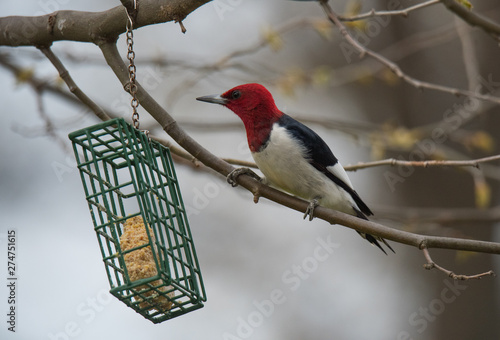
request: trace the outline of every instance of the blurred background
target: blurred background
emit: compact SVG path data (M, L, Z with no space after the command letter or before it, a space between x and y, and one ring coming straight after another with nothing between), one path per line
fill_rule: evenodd
M68 92L51 64L33 47L0 47L1 110L0 139L0 309L1 339L132 339L146 337L150 339L499 339L500 287L497 277L455 282L439 271L425 271L423 254L415 248L391 243L397 254L386 256L359 237L355 231L319 220L303 221L301 214L264 199L254 205L250 192L229 186L221 176L200 171L179 159L177 169L208 297L204 308L154 326L109 294L109 287L67 133L99 122L87 109L59 93ZM242 123L228 109L195 101L197 96L220 93L240 83L259 82L269 88L281 110L311 126L325 139L344 166L392 157L403 160L443 159L471 159L499 154L500 110L498 104L427 90L417 90L368 57L361 59L327 20L320 6L313 2L219 0L202 6L185 19L186 34L174 23L144 27L134 32L138 80L196 140L217 156L251 160ZM472 168L375 167L348 173L357 191L375 213L375 220L395 228L425 234L478 239L500 242L498 225L500 168L497 161ZM499 95L500 71L498 42L479 29L470 27L439 4L413 12L407 17L376 17L347 25L362 44L396 62L404 72L417 79L484 94ZM91 44L58 41L52 47L81 89L104 108L131 121L130 98L104 61L99 49ZM119 1L26 0L0 2L0 15L36 16L59 10L103 11L119 5ZM499 256L442 250L430 250L435 262L459 274L475 274L491 270L500 273ZM16 334L7 331L6 234L14 228L17 234L18 313ZM345 15L413 6L415 1L331 1L334 11ZM474 10L500 23L500 7L496 0L473 1ZM167 138L150 116L140 108L141 126ZM36 77L57 90L39 95L30 84ZM117 45L125 59L126 47L123 35Z

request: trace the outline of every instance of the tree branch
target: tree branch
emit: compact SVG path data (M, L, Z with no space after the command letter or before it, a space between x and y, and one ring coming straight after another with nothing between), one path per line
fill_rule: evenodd
M411 161L399 160L392 158L376 161L344 166L345 171L355 171L368 168L387 165L392 166L400 165L400 166L423 167L425 168L430 167L466 167L464 166L479 168L481 163L491 162L493 161L500 160L500 155L495 155L493 156L470 160L437 160L415 161ZM242 160L229 158L224 160L231 164L253 168L257 168L257 165L253 162Z
M344 24L340 21L338 16L329 5L327 0L320 0L319 2L329 19L339 30L348 43L352 45L359 52L361 57L368 55L386 66L400 78L409 84L419 89L427 89L451 94L457 96L462 96L475 98L500 104L500 97L482 94L467 90L463 90L446 86L440 85L418 80L404 73L398 65L385 57L369 49L364 46L351 36Z
M495 39L500 40L500 25L466 8L455 0L430 0L401 10L383 11L377 11L373 9L371 11L350 17L338 16L339 20L349 22L366 19L371 17L380 16L402 16L407 17L411 11L417 10L423 8L436 4L440 2L463 20L472 26L476 26L482 29L486 32L492 35Z
M435 268L444 273L451 278L455 280L463 280L476 279L480 279L485 276L496 276L494 272L491 269L490 271L474 275L469 276L467 275L456 274L451 271L444 268L440 266L433 261L427 248L422 248L422 250L427 261L427 264L424 265L424 268L428 270Z
M46 56L56 69L61 77L68 87L71 93L72 93L84 104L91 109L98 118L104 121L111 119L111 117L107 114L106 114L102 108L91 100L76 84L72 78L69 73L60 60L52 51L49 47L39 47L40 51Z
M346 17L338 15L339 20L346 22L351 22L366 19L371 17L380 16L402 16L407 17L410 12L423 8L436 4L440 2L440 0L430 0L401 10L377 11L374 9L366 13L361 14L353 16Z
M55 41L65 40L98 43L102 41L113 41L125 31L127 19L126 9L121 5L114 8L100 12L66 11L57 11L53 13L35 17L23 16L12 16L0 18L0 45L13 46L49 46ZM134 28L171 21L180 22L190 13L210 0L142 0L134 24Z
M497 41L500 40L500 25L474 12L467 9L456 1L454 0L440 0L448 9L457 15L472 26L476 26L482 29L486 32L493 36Z
M493 156L470 160L437 160L415 161L410 161L398 160L393 158L382 160L357 164L344 167L346 171L355 171L361 169L372 167L387 165L393 166L398 165L404 166L419 167L424 167L424 168L437 166L444 167L459 167L468 166L478 168L480 163L492 162L493 161L500 160L500 155L495 155Z
M28 84L37 92L47 92L59 97L60 98L73 104L84 105L82 102L66 91L62 91L59 87L53 85L48 82L33 75L27 78L22 80L22 81ZM27 70L19 66L11 61L9 57L5 54L0 54L0 65L7 69L17 77L21 74Z

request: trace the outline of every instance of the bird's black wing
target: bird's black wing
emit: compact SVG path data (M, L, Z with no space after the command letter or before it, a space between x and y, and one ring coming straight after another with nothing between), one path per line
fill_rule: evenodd
M309 163L315 168L324 174L336 184L350 194L357 206L352 208L355 210L357 217L368 220L367 216L374 215L369 208L362 200L354 189L345 181L349 181L347 175L330 149L324 140L312 130L306 126L287 115L283 114L278 123L283 126L286 126L289 132L302 143L309 152L308 159ZM369 242L377 247L387 255L386 251L382 247L378 241L382 241L393 253L394 251L392 248L383 238L364 233L358 231L359 234ZM338 164L338 168L333 167ZM329 170L334 168L334 171ZM334 173L337 169L337 174ZM346 177L346 180L341 179Z
M358 212L358 217L364 218L373 214L369 208L362 200L355 190L341 178L329 170L328 167L332 167L338 164L338 160L334 155L324 140L316 133L308 127L285 114L277 121L281 125L286 126L290 133L304 145L309 152L308 159L311 165L324 174L337 185L349 193L359 208Z

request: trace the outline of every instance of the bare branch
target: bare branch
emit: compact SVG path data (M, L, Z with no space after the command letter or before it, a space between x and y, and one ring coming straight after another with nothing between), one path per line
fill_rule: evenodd
M339 15L338 17L340 21L351 22L366 19L371 17L380 16L402 16L407 17L410 12L430 6L431 6L440 2L440 0L430 0L401 10L381 11L377 11L374 9L366 13L348 17L341 16Z
M492 36L498 41L500 41L500 25L474 12L467 9L456 1L454 0L440 0L448 9L457 15L472 26L476 26L482 29L488 33Z
M53 13L35 17L21 16L12 16L0 18L0 45L13 46L49 46L55 41L65 40L98 43L104 41L115 41L120 34L125 32L127 17L125 8L121 5L114 8L100 12L66 11L58 11ZM180 22L190 13L210 0L142 0L140 4L140 8L135 19L134 28L171 21Z
M435 166L446 167L459 167L468 166L478 168L480 163L492 162L493 161L500 160L500 155L496 155L487 157L471 160L437 160L415 161L410 161L398 160L393 158L371 162L363 163L359 163L355 165L346 166L344 167L346 171L355 171L361 169L372 167L387 165L393 166L398 165L404 166L419 167L431 167Z
M500 104L500 97L480 94L472 91L459 89L427 82L416 79L404 73L398 65L380 54L373 51L365 47L351 36L344 24L339 19L337 15L328 4L327 0L321 0L320 3L331 22L335 24L343 36L354 48L360 52L360 57L367 55L373 58L386 66L400 78L418 89L427 89L451 94L455 96L463 96L475 98Z
M214 62L205 63L200 65L187 64L184 60L175 62L175 63L195 69L196 73L194 78L183 81L169 96L169 101L171 102L180 97L185 90L192 87L212 74L224 70L234 69L235 70L244 70L249 74L256 74L260 68L251 67L247 63L234 61L243 56L247 57L259 52L270 45L269 39L264 34L255 42L253 42L247 46L237 49L220 58ZM288 21L272 30L273 34L280 35L288 33L299 28L308 27L314 27L318 23L318 19L301 18ZM171 62L165 62L154 60L155 63L162 65L170 64ZM262 65L259 71L262 71Z
M23 81L31 86L35 91L46 92L53 94L73 104L82 105L82 102L69 93L65 91L58 87L51 84L47 81L39 78L33 75L26 79L23 79ZM0 65L15 75L16 77L23 72L25 72L23 68L17 65L5 54L0 54Z
M393 158L376 161L344 166L345 171L355 171L368 168L387 165L392 166L400 165L400 166L423 167L425 168L430 167L466 167L464 166L479 168L480 164L493 161L500 160L500 155L496 155L492 156L471 160L437 160L415 161L410 161L398 160ZM253 162L229 158L225 159L225 161L231 164L254 168L258 166Z
M103 109L89 98L76 84L72 78L69 73L60 60L52 51L49 47L40 47L41 52L49 59L54 66L58 72L60 77L65 82L69 89L79 100L93 111L98 118L104 121L111 119L109 115L105 113Z
M490 271L474 275L469 276L467 275L456 274L451 271L444 268L440 266L433 261L427 248L422 248L422 250L427 261L427 264L424 265L424 268L428 270L435 268L444 273L451 278L455 280L463 280L476 279L480 279L485 276L496 276L494 272L491 269Z

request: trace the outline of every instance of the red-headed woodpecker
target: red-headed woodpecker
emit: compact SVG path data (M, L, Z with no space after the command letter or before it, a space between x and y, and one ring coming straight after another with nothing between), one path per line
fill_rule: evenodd
M325 142L311 129L282 112L277 108L270 92L263 86L259 84L245 84L233 88L220 95L207 96L195 98L200 101L220 104L228 108L240 117L244 124L251 153L258 167L265 176L264 182L309 201L310 205L304 216L312 220L315 206L320 205L365 219L373 214L354 189L344 169ZM385 252L378 241L382 242L394 252L390 246L384 239L360 232L361 236ZM235 183L233 177L243 173L247 173L250 169L238 170L228 175L228 181Z

